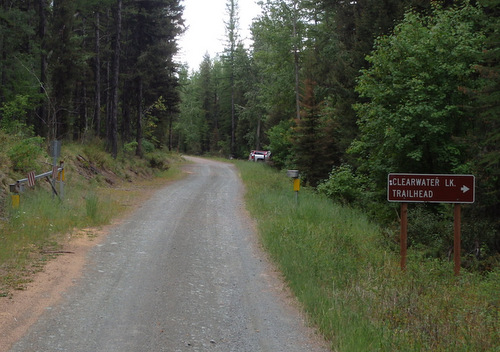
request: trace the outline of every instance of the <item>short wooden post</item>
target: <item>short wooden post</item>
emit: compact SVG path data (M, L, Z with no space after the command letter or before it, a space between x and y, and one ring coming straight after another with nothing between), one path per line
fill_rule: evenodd
M401 258L400 260L401 270L405 271L406 269L407 246L407 215L408 203L401 203L401 219L400 242L400 254Z
M457 277L460 273L461 263L461 206L459 203L455 203L454 208L454 272Z

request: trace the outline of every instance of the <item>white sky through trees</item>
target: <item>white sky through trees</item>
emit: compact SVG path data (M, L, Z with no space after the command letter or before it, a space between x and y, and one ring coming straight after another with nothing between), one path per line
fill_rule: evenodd
M223 51L224 45L226 40L225 35L225 23L228 19L228 15L226 9L227 0L184 0L180 2L184 7L184 14L185 24L188 28L186 32L180 37L179 46L179 53L176 60L181 63L187 63L190 70L198 70L200 64L204 56L207 51L212 59ZM252 20L260 14L260 7L256 4L256 0L238 0L239 34L240 38L244 41L246 47L250 47L250 27Z

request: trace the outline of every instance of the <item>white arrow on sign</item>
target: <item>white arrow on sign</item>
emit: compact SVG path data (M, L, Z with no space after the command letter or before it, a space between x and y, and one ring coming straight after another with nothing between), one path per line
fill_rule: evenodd
M463 193L465 193L470 190L469 189L467 186L463 185L461 189Z

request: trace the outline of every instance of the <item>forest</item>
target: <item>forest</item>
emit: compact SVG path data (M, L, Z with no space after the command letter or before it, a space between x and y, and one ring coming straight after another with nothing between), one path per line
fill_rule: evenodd
M500 223L499 0L354 0L260 0L261 14L254 19L251 30L253 45L247 49L239 35L238 0L226 0L224 51L215 57L205 56L199 67L192 68L176 61L179 38L185 30L181 0L0 0L0 135L18 135L21 147L46 145L52 139L91 143L101 140L114 158L127 149L140 156L158 149L245 159L252 148L272 150L272 166L281 169L299 169L304 183L338 202L365 210L380 223L392 229L398 221L397 206L386 201L387 174L392 172L476 175L476 202L463 207L463 254L470 269L490 270L500 262ZM429 257L449 257L452 244L452 212L447 204L421 204L410 207L409 245L423 250ZM23 165L14 166L24 173Z

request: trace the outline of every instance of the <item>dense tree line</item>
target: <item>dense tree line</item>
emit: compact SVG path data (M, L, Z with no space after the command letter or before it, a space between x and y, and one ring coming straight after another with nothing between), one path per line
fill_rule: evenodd
M181 0L0 0L0 128L5 132L22 136L42 136L51 139L83 140L95 137L104 139L111 154L116 157L121 147L140 155L159 146L199 154L214 154L245 158L251 149L271 149L275 167L299 169L305 182L335 199L363 207L382 221L395 220L394 210L385 200L386 176L388 172L469 173L476 175L477 203L464 209L464 246L468 252L494 254L499 252L500 212L499 45L499 0L385 0L381 1L301 0L264 0L260 2L262 12L252 23L252 48L245 48L239 34L238 0L227 0L225 50L216 57L205 56L198 69L175 64L176 41L183 28ZM416 225L410 237L414 244L424 244L445 252L450 241L439 235L448 231L449 217L446 206L425 206L412 208Z
M177 66L174 60L177 49L176 39L183 30L182 11L179 0L2 0L0 15L0 108L1 125L6 132L13 133L17 130L31 130L34 134L53 139L79 140L93 136L105 138L110 152L116 157L118 150L118 144L135 143L137 154L142 154L142 146L171 146L169 129L173 131L173 120L178 111L179 100Z
M185 69L181 86L182 105L177 126L180 150L198 153L218 153L245 158L250 149L272 149L274 165L281 168L298 168L304 180L334 198L365 207L381 220L394 219L395 212L385 200L387 172L441 173L470 173L477 176L477 202L464 211L464 243L467 250L492 254L499 251L500 211L498 97L498 18L499 0L472 1L388 0L383 1L267 0L260 2L262 11L252 24L253 45L249 50L228 39L228 52L216 58L205 57L203 63L191 73ZM415 222L421 224L438 224L431 228L414 229L413 242L434 246L446 251L450 240L435 240L450 225L446 206L415 206ZM237 38L228 30L228 38ZM228 19L236 14L228 12Z

